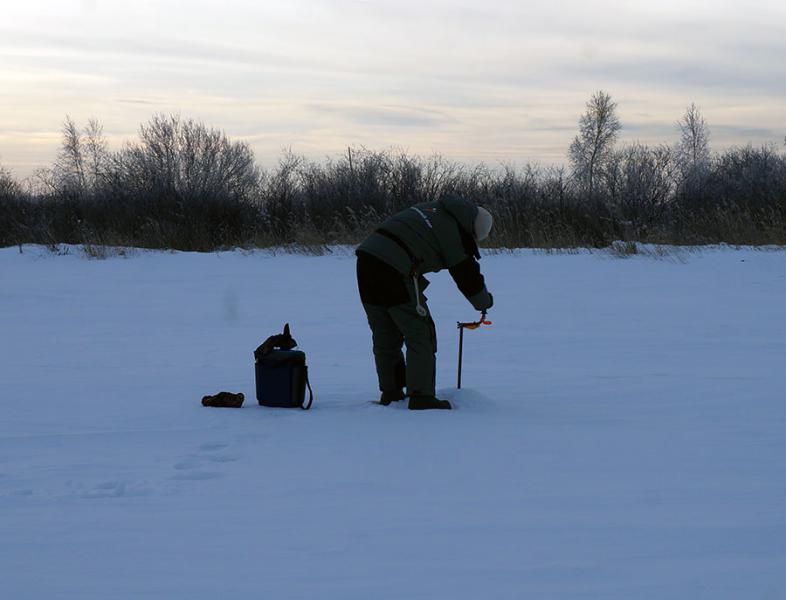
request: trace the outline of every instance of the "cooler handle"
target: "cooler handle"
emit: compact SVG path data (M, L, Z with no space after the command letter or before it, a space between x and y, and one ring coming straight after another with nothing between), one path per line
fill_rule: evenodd
M313 402L313 393L308 377L308 369L306 365L304 365L305 379L306 385L308 389L309 393L309 399L307 403L301 404L301 409L305 410L309 410Z

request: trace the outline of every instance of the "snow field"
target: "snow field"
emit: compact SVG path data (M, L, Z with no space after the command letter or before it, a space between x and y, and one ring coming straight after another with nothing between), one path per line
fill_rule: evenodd
M427 292L439 333L438 385L457 410L424 412L378 406L369 330L357 297L351 254L317 257L236 252L215 254L147 253L101 261L10 248L0 250L0 589L3 598L367 598L786 598L786 317L786 256L781 252L706 248L681 260L617 259L590 253L549 255L531 252L485 256L481 264L496 303L489 315L493 326L465 333L463 391L456 392L457 322L477 317L445 272L434 276ZM288 321L307 358L316 400L311 412L261 408L253 398L253 349ZM247 394L240 410L203 408L200 396L223 389Z

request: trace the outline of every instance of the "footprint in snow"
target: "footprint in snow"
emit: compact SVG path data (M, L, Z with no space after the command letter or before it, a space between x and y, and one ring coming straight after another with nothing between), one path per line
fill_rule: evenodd
M196 469L204 465L206 462L211 463L227 463L236 461L240 459L240 456L232 454L212 454L205 456L198 456L192 455L174 464L173 468L180 471Z
M211 442L199 445L200 459L216 463L225 463L237 461L242 457L238 454L232 453L223 453L219 451L224 450L230 446L230 443L216 442Z
M143 481L131 482L119 480L113 480L100 483L90 489L84 490L80 493L81 497L89 499L104 498L142 496L150 493L150 487L148 482Z
M204 443L199 446L199 450L203 452L215 452L226 448L230 445L227 443Z
M221 474L216 472L204 471L190 471L184 471L177 474L170 479L185 481L199 481L220 478Z
M202 465L202 461L197 457L188 457L174 464L173 468L177 470L188 470L192 469L197 468Z
M205 460L216 463L226 463L238 461L241 457L239 455L231 454L218 454L214 455L206 456Z
M177 462L172 467L178 472L169 479L184 481L199 481L219 478L223 475L219 472L203 469L210 464L218 464L234 462L241 458L239 454L220 452L229 447L229 443L217 442L210 442L199 445L196 453L191 454Z

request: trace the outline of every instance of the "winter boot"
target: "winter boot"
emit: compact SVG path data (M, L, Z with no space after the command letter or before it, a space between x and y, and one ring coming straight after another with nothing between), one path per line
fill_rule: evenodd
M202 405L210 407L219 407L240 408L244 401L244 393L238 393L236 394L228 392L222 391L214 395L210 395L202 397Z
M403 400L405 396L403 390L399 389L394 391L382 392L381 397L379 403L384 406L388 406L391 402Z
M410 396L408 407L411 410L445 409L451 409L452 407L449 401L445 400L440 400L433 396L415 395Z

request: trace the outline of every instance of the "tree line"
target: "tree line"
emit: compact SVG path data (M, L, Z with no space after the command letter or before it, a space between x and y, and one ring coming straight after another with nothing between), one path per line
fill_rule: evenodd
M67 117L62 130L62 143L55 162L21 183L0 165L0 246L36 243L53 246L62 243L208 251L225 248L293 245L310 249L357 242L387 216L410 205L452 194L464 195L489 208L497 222L487 245L494 247L606 247L617 241L674 244L786 244L786 156L774 145L734 147L720 153L711 152L709 127L699 108L692 103L676 123L678 138L673 145L618 144L622 123L610 94L600 91L592 95L578 121L578 131L568 150L568 166L467 166L436 155L422 157L395 150L348 149L346 155L318 162L284 151L276 167L264 171L257 166L251 148L244 142L230 140L224 132L178 115L156 115L140 127L138 138L117 151L110 151L99 122L91 119L83 128Z

